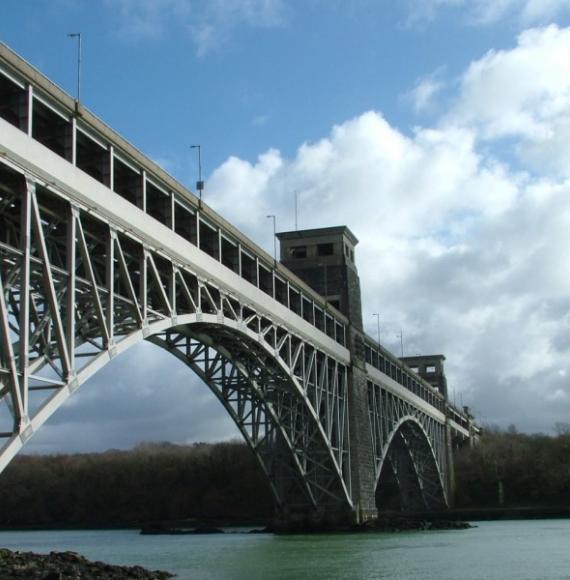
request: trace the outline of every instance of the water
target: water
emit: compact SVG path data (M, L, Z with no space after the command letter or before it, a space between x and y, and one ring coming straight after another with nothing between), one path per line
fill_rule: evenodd
M12 549L41 552L73 550L91 559L126 565L138 564L153 569L162 569L177 573L180 580L374 580L378 579L503 580L570 579L570 520L537 520L533 521L481 522L473 530L428 532L407 532L392 534L355 534L284 536L240 534L171 536L141 536L135 530L85 531L0 532L0 546Z

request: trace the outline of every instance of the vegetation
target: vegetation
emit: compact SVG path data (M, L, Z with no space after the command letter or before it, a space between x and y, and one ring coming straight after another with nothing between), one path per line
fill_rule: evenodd
M555 437L542 434L529 434L519 433L513 425L505 431L491 427L486 428L478 446L460 450L455 456L456 480L456 506L460 508L517 507L565 507L570 505L570 424L557 424Z
M141 444L131 451L112 451L96 454L41 456L17 456L0 478L0 526L106 526L136 525L141 522L190 518L205 519L221 518L225 521L269 520L273 514L272 499L268 484L249 449L240 442L180 446L167 443L157 444Z
M0 526L78 526L93 527L137 525L146 522L184 519L217 520L225 522L269 521L274 513L269 485L249 449L240 442L186 446L168 444L142 444L130 451L110 451L98 454L42 456L18 456L0 477ZM570 503L570 425L559 425L556 436L520 433L513 427L505 431L487 427L478 446L459 450L455 457L457 490L456 504L459 508L527 507L567 507Z

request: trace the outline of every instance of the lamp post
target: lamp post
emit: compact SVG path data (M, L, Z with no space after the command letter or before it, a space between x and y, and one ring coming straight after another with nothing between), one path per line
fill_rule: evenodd
M295 215L295 231L299 230L298 229L298 192L296 189L294 192L294 197L295 205L294 203Z
M198 180L196 183L196 188L199 194L199 205L201 208L202 202L202 194L204 187L204 182L202 181L201 166L201 145L190 145L190 149L198 149Z
M77 84L76 103L78 104L80 100L80 91L81 69L82 46L81 41L81 33L77 32L78 33L70 33L66 35L71 38L78 38L77 45Z
M276 232L276 216L272 214L265 216L269 219L270 217L273 221L273 235L274 255L274 261L277 262L277 258L276 255L277 251Z
M379 346L380 344L380 314L378 313L373 313L373 316L377 318L377 339Z

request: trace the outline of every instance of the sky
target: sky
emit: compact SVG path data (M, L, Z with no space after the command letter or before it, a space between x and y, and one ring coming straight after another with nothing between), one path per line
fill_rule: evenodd
M0 39L73 96L76 89L76 44L67 34L81 31L83 48L81 97L84 105L188 187L199 177L194 143L201 145L205 201L271 254L273 248L271 214L276 214L278 231L294 229L294 198L297 191L299 229L347 224L357 237L356 260L362 282L364 329L376 337L376 313L380 314L382 343L398 356L402 331L405 355L444 353L451 399L470 407L479 422L531 432L553 433L557 422L570 422L570 0L0 0ZM239 436L220 404L185 366L150 344L142 344L114 360L78 391L32 439L28 452L100 451L110 448L129 448L141 441L215 441Z

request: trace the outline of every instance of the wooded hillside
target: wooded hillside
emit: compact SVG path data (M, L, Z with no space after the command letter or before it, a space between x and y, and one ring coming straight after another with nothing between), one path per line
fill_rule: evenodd
M456 453L455 460L456 481L457 485L456 504L457 508L512 507L561 507L570 506L570 425L558 424L556 428L557 435L553 437L542 434L526 434L517 432L516 427L511 427L505 431L495 428L486 428L479 445L471 449L465 448Z
M241 442L182 446L170 444L141 444L131 451L110 451L98 454L39 456L18 455L0 477L0 526L53 525L94 526L121 525L135 525L140 522L186 518L219 518L226 520L269 520L273 514L272 499L269 487L250 450Z
M0 477L0 526L127 526L153 521L193 518L204 520L218 519L226 522L269 521L273 514L272 498L268 484L249 449L241 442L184 446L169 444L142 444L130 451L110 451L98 454L39 456L18 455ZM457 490L456 508L525 507L562 507L570 505L570 426L560 424L557 436L518 433L513 427L505 431L486 427L478 447L459 450L455 458Z

